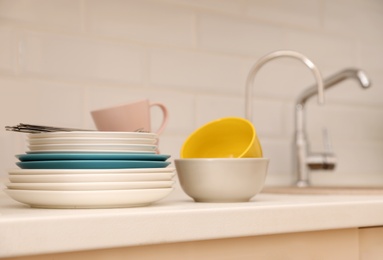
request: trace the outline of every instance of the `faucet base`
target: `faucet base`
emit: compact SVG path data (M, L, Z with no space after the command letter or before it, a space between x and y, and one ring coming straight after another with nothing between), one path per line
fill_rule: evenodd
M307 180L299 180L298 182L297 180L296 186L302 188L310 186L309 181Z

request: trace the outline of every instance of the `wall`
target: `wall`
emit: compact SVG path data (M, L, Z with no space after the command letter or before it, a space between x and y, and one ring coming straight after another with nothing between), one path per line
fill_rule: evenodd
M307 127L314 150L322 150L321 131L324 126L330 131L334 148L339 160L337 169L333 172L312 174L313 184L348 184L383 185L383 66L381 61L383 57L383 2L378 0L294 0L290 1L218 0L128 0L55 0L0 0L0 125L14 125L20 122L71 127L95 128L90 115L91 110L129 102L144 98L165 103L170 111L170 122L160 141L161 152L177 158L183 141L194 129L211 120L227 116L244 116L244 102L245 82L250 67L264 54L279 49L292 49L303 53L316 63L325 77L347 67L358 67L364 69L373 81L373 87L364 91L351 79L326 92L327 105L319 108L314 99L309 102ZM265 156L271 158L267 184L287 184L293 181L291 158L294 100L304 89L314 83L311 73L296 60L280 59L266 65L256 77L253 102L254 114L253 122L261 139ZM6 169L14 167L15 154L25 152L24 134L0 131L0 174L6 177ZM159 124L159 111L154 111L153 129Z

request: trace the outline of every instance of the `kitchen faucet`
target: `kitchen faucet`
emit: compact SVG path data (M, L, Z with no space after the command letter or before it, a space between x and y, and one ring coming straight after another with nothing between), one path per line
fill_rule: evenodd
M288 57L297 59L302 62L312 71L316 80L316 84L313 91L315 95L315 88L317 89L318 97L318 103L323 105L324 101L324 85L321 74L319 70L314 63L301 53L289 50L280 50L268 54L260 58L252 67L248 75L246 83L245 102L245 115L248 120L252 121L252 93L254 80L255 76L261 68L263 66L268 62L274 59L279 58ZM309 95L312 96L311 91ZM310 91L313 90L310 87Z
M298 179L295 186L302 187L306 187L310 185L309 178L309 170L331 170L335 168L336 164L336 158L332 151L326 131L324 136L325 152L321 153L312 153L309 149L309 144L305 128L305 105L308 99L312 97L316 94L316 85L314 84L303 91L296 100L295 107L295 131L294 154L296 163ZM327 78L323 81L325 90L347 79L354 79L359 83L362 88L366 88L370 87L371 83L368 77L362 70L353 68L348 68L337 73Z

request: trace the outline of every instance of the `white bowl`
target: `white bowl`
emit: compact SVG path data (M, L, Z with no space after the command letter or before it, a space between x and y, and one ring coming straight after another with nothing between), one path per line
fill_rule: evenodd
M197 159L176 159L175 164L180 184L185 193L197 202L247 202L258 193L262 190L266 178L269 160L265 158L214 158L210 159L201 158Z

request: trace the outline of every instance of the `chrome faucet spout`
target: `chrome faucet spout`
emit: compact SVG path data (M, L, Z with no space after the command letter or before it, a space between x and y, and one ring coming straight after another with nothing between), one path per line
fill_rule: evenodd
M370 80L364 71L356 68L348 68L343 70L324 79L323 84L324 82L324 88L325 90L347 79L353 79L357 81L361 87L365 89L371 86L371 82ZM317 88L316 84L314 84L306 89L297 99L296 104L299 104L304 105L307 101L308 100L315 95L316 95L316 88Z
M315 90L317 88L318 99L318 103L323 104L324 102L324 85L321 74L319 70L313 62L301 53L289 50L281 50L272 52L262 57L254 64L249 73L247 79L246 83L245 104L245 113L248 120L252 121L252 103L251 101L252 97L253 85L255 76L260 69L269 61L277 58L286 57L297 59L304 63L312 72L316 80Z
M305 187L310 185L309 178L309 170L331 170L335 168L336 164L336 158L332 150L329 148L323 153L310 153L308 140L305 127L305 102L316 94L316 86L315 84L305 89L298 97L295 106L295 141L294 152L296 163L296 168L298 179L296 185L300 187ZM348 68L337 73L325 79L324 80L324 88L325 90L347 79L355 79L363 89L369 88L371 86L371 82L365 72L359 69L353 68ZM326 147L331 147L326 139L325 147ZM328 139L327 132L324 138Z

